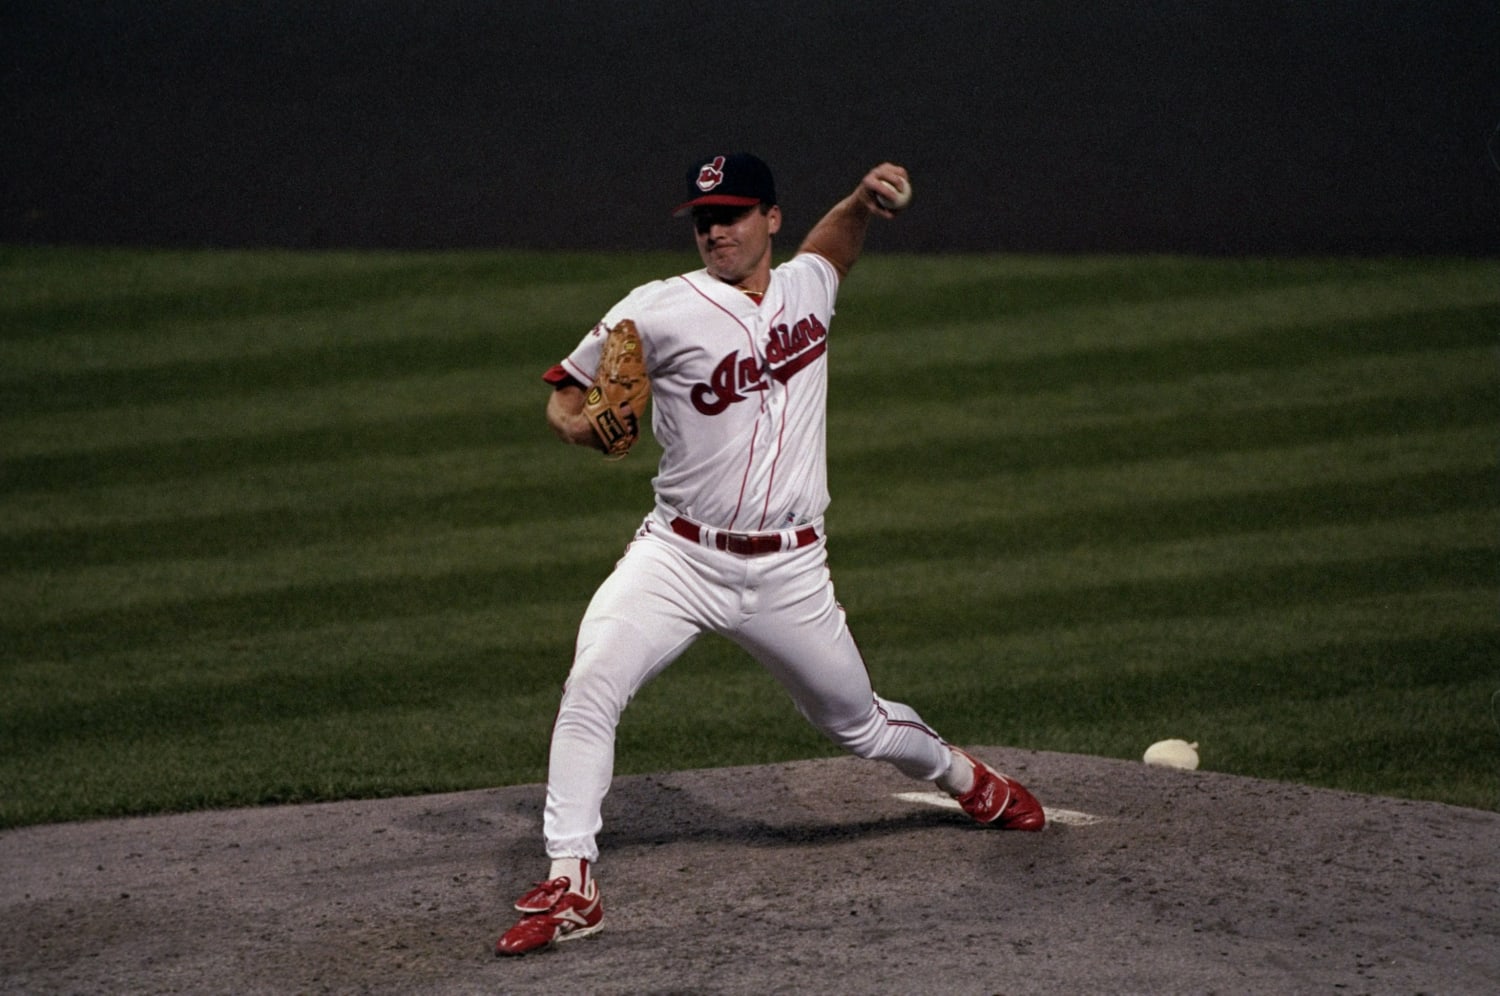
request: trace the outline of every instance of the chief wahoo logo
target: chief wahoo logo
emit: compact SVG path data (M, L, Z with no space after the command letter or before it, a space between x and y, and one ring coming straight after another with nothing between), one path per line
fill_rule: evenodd
M725 163L725 157L721 155L716 157L712 162L701 167L696 183L697 187L705 193L710 191L723 182L724 178L723 168Z

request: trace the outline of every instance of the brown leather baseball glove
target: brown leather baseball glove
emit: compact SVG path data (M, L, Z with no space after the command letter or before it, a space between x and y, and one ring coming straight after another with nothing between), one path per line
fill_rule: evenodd
M639 438L639 420L643 415L650 396L650 387L642 343L634 321L623 318L608 331L594 381L586 393L583 413L601 442L606 455L613 458L623 457ZM621 410L628 402L629 412Z

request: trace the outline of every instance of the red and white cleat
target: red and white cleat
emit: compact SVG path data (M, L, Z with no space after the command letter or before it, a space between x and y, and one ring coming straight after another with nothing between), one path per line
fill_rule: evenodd
M564 941L587 937L602 929L603 907L597 883L589 880L587 896L569 891L570 881L567 877L540 883L516 901L515 908L524 914L520 921L506 931L496 944L496 954L511 956L521 955Z
M978 822L1010 830L1039 831L1045 827L1045 815L1042 805L1021 783L1000 773L966 752L953 748L958 753L969 760L974 768L976 782L968 792L956 798L962 810Z

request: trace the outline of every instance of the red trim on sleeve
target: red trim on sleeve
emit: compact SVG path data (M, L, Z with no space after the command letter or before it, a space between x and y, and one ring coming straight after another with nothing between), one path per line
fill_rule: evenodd
M570 386L584 387L584 385L575 378L560 364L555 364L543 375L542 379L555 388Z

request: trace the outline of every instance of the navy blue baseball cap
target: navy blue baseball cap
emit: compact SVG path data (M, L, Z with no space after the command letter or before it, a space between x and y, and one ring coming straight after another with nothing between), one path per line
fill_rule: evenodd
M714 156L691 167L687 174L687 200L674 209L673 217L682 217L695 207L711 205L747 207L758 204L775 205L776 201L774 180L770 169L764 161L749 153Z

